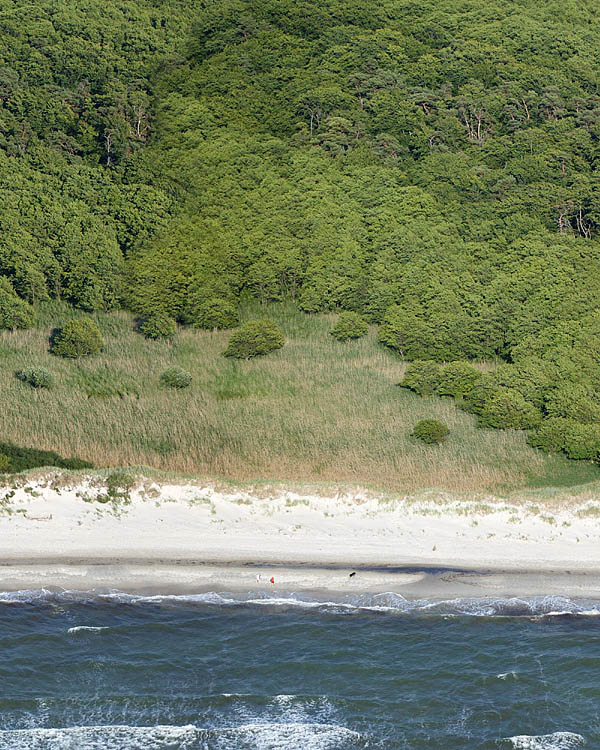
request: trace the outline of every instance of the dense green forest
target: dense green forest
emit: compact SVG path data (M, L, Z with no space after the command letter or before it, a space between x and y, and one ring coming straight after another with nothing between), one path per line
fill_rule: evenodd
M88 312L124 307L143 317L160 311L187 325L205 325L207 309L232 308L252 297L264 303L292 299L306 314L350 309L380 327L380 341L407 360L491 360L504 363L472 385L477 389L466 405L489 426L528 428L531 444L575 458L600 459L600 185L596 166L600 157L600 9L590 0L421 0L318 0L141 0L22 3L0 0L0 322L9 328L30 323L30 305L56 297Z

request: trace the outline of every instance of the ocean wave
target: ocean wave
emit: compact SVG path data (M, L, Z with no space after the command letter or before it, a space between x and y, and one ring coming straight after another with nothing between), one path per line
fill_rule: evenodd
M148 596L113 590L103 592L68 590L54 591L40 589L0 593L0 605L36 604L63 605L72 603L144 606L199 606L267 608L273 611L316 611L322 613L353 615L371 613L457 617L522 617L526 618L591 617L600 616L600 602L592 600L575 600L562 596L506 597L462 597L450 599L424 599L410 600L395 592L341 596L334 598L320 599L301 594L272 591L259 594L252 592L245 594L226 592L211 592L181 595L160 594ZM78 626L78 628L93 630L92 626ZM77 632L77 628L72 628L68 632Z
M108 627L96 626L75 626L68 629L67 632L69 634L75 634L81 632L99 632L104 631L110 629Z
M515 750L574 750L581 747L585 744L585 739L581 735L569 732L557 732L552 734L542 735L524 735L514 736L506 739L513 744L512 745Z
M136 727L123 725L74 727L50 729L32 729L0 731L0 750L104 750L298 750L341 750L366 747L359 733L340 726L327 724L291 723L247 724L241 726L216 729L203 729L191 725L179 726Z

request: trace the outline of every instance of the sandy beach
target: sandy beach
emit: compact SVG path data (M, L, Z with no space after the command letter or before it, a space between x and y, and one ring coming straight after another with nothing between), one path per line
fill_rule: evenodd
M459 498L433 491L412 496L383 496L355 489L292 490L281 487L238 488L207 483L160 483L143 479L121 498L109 499L101 478L54 473L32 476L2 490L0 521L0 591L54 587L82 590L109 588L147 593L274 590L342 593L395 591L409 598L463 596L559 595L600 598L600 501L591 496L545 500L468 496Z

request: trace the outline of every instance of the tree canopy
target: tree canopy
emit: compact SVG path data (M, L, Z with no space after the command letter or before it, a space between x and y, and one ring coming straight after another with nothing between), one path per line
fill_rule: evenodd
M493 359L506 361L503 378L485 410L492 424L542 429L549 418L590 425L600 396L600 366L596 357L600 291L600 184L598 177L600 126L600 67L596 47L600 31L600 12L591 0L510 1L408 0L305 0L138 1L33 2L0 1L0 274L28 304L55 296L89 311L125 305L144 317L160 315L200 326L207 309L235 311L239 297L252 296L263 302L292 298L307 312L350 310L381 326L380 341L408 359L451 361ZM579 457L594 440L580 440L576 451L541 437L538 441Z

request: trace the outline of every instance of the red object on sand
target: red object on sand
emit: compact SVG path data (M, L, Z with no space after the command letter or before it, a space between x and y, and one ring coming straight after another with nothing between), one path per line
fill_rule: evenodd
M271 577L270 579L270 583L273 584L274 584L274 577Z

